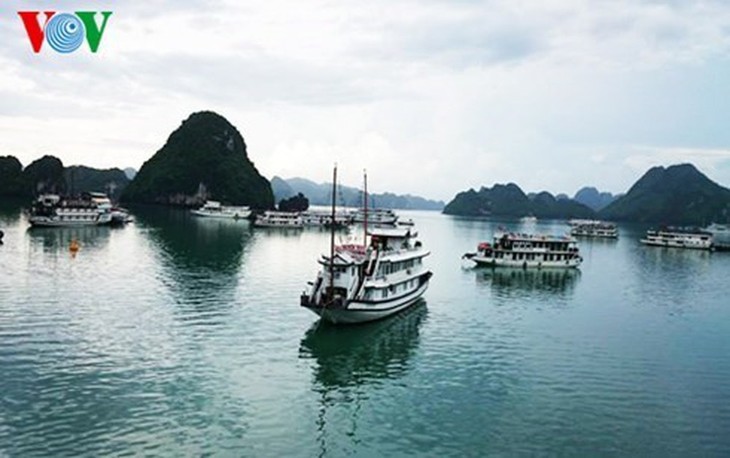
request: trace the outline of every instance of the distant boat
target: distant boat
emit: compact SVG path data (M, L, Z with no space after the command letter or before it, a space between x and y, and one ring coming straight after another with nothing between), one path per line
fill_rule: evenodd
M223 206L220 202L208 200L200 209L191 210L192 214L197 216L214 218L239 219L248 218L252 212L248 206Z
M77 198L64 198L55 194L45 194L38 197L31 207L29 221L32 226L49 227L93 226L110 224L112 220L111 203L100 202L89 194L85 194Z
M267 211L259 216L258 214L254 222L254 226L257 227L280 228L303 228L303 221L299 212Z
M333 218L331 214L332 213L326 210L310 210L300 213L302 220L302 224L307 227L331 227ZM343 228L353 224L353 219L350 213L342 211L336 211L334 218L334 223L336 228Z
M537 222L538 220L537 216L529 215L527 216L523 216L520 220L522 223L533 224Z
M577 268L582 262L576 240L569 236L538 235L509 233L495 233L492 243L484 242L479 244L475 253L466 253L462 257L471 260L480 266L499 267L545 268Z
M415 222L411 219L407 219L409 220L398 220L397 222L397 226L414 226L415 224Z
M616 224L597 220L572 220L568 223L572 226L570 232L572 236L581 237L612 238L618 238L618 229Z
M416 238L417 234L406 228L376 228L365 232L363 245L354 244L335 246L334 230L331 234L329 257L324 255L319 260L321 269L311 287L301 295L300 304L326 320L335 323L359 323L381 319L394 314L411 306L422 296L428 287L432 272L424 266L423 259L430 254ZM369 221L367 214L367 193L365 190L364 221ZM336 167L332 186L336 188Z
M397 224L398 216L391 209L358 209L353 213L353 218L356 223L363 223L367 220L367 224L372 225L383 225L392 226Z
M712 249L713 235L700 229L688 228L667 228L658 230L648 230L644 239L640 239L640 243L650 246L691 249L708 250Z
M709 226L703 229L712 235L713 241L713 248L719 250L730 250L730 225L714 223Z
M105 193L97 192L89 192L88 194L90 198L100 209L107 210L111 213L112 218L110 224L115 225L123 225L133 221L133 217L129 213L129 211L123 208L114 206L109 198Z

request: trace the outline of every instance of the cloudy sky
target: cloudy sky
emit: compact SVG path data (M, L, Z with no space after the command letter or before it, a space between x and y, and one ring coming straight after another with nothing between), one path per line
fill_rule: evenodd
M335 160L346 183L358 185L363 168L368 168L370 188L449 200L459 190L512 180L528 191L574 192L587 183L612 192L625 191L648 167L690 161L719 183L730 186L730 4L724 0L691 1L465 0L277 0L5 1L0 4L0 155L13 154L26 164L44 154L55 154L66 163L105 167L140 167L192 111L215 110L237 126L246 140L250 157L265 176L302 176L320 181L328 179ZM68 11L79 9L114 11L97 55L84 46L76 52L61 56L46 46L40 54L34 54L16 11L30 9Z

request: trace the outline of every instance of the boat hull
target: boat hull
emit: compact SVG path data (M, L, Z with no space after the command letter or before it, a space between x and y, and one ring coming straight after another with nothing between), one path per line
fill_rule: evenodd
M52 218L42 217L32 217L28 220L30 224L35 227L80 227L93 226L108 225L112 223L111 217L107 218L103 218L101 217L95 220L69 220Z
M306 305L302 305L325 320L335 324L354 324L380 320L400 312L415 304L423 295L428 288L430 277L430 271L426 279L415 289L412 292L389 301L376 302L376 303L353 300L348 303L346 307L334 307L330 308L318 306Z
M650 246L660 247L675 248L690 249L699 250L712 250L712 244L708 242L709 243L687 243L678 241L658 240L641 239L640 242L645 245Z
M222 219L244 219L249 217L251 213L250 211L246 211L231 213L217 213L209 212L198 210L191 210L191 213L196 216L201 217L213 218Z
M301 224L275 224L256 221L254 223L254 227L263 228L269 228L290 229L303 229L304 226Z
M476 266L487 267L525 268L536 269L548 268L553 269L563 269L578 268L582 262L582 258L574 258L569 260L559 261L516 260L500 259L480 256L476 255L470 259L478 265Z

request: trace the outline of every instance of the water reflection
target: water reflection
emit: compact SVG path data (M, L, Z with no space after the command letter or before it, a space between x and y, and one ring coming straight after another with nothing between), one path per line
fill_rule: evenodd
M22 206L25 201L17 199L7 198L3 198L0 202L0 226L9 226L15 224L20 220L22 212Z
M337 326L324 322L315 323L306 334L300 345L299 358L315 359L315 391L321 395L316 423L317 433L316 441L320 450L319 456L327 456L332 443L338 444L342 452L342 439L337 436L343 432L340 416L344 410L347 420L344 433L352 443L350 453L355 451L360 440L359 428L362 405L368 398L366 386L401 377L409 369L409 362L419 342L419 330L427 315L425 301L421 301L412 308L382 321L360 325ZM328 424L334 424L334 428L328 428Z
M195 306L190 310L182 310L186 319L199 320L204 308L207 316L212 318L211 309L222 305L229 306L234 303L242 257L251 238L251 230L247 221L198 218L192 217L186 210L142 207L133 209L139 230L147 237L160 260L162 272L162 282L169 286L169 290L178 303Z
M30 239L31 249L40 249L47 253L54 253L69 252L74 240L80 245L79 252L97 251L107 246L110 238L110 234L113 229L107 226L82 226L78 227L28 227L26 236Z
M717 254L706 250L697 250L677 248L651 247L637 243L629 249L631 254L629 268L632 273L631 278L632 282L625 292L632 298L632 302L643 304L657 304L667 308L670 313L682 313L692 308L696 303L692 298L702 294L706 285L697 280L712 270L713 259Z
M508 298L522 298L568 297L572 294L581 275L580 270L576 269L543 269L539 270L531 269L503 268L490 268L486 269L474 269L477 285L489 287L497 297Z
M422 302L408 310L382 321L362 325L344 326L337 326L322 322L315 323L307 332L300 345L300 358L312 358L316 360L315 378L318 385L323 388L345 387L374 382L380 379L391 379L401 375L408 369L408 360L412 355L419 341L419 329L427 315L426 303Z

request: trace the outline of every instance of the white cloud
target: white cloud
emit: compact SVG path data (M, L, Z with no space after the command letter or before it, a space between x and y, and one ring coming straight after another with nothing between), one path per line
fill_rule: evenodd
M730 110L718 101L727 100L730 8L718 1L484 1L262 1L162 0L146 2L94 2L94 8L114 10L98 55L84 50L64 57L47 50L34 56L16 15L17 4L3 2L0 11L0 154L16 154L25 163L45 153L56 154L67 163L83 163L93 166L139 166L162 145L171 131L191 112L210 108L229 118L245 136L251 158L265 175L298 175L327 180L333 163L337 160L348 183L356 184L364 167L379 188L447 199L460 190L514 180L528 190L572 191L587 183L615 191L625 190L643 165L690 160L707 169L722 183L730 185L730 172L723 156L706 156L702 151L724 151L730 136L724 126ZM43 0L33 6L71 10L88 2ZM635 149L643 143L662 152Z

